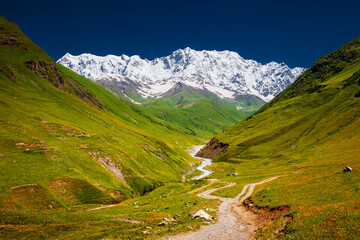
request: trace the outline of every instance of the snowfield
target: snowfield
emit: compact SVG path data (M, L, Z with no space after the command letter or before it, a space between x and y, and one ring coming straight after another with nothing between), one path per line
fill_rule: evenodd
M271 62L264 65L253 60L247 60L242 58L238 53L229 51L197 51L190 48L175 50L171 55L152 60L142 59L137 55L131 56L122 55L120 56L110 55L102 57L86 53L78 56L74 56L68 53L58 60L57 62L85 77L97 81L104 80L127 84L131 82L141 96L145 98L152 97L157 98L169 91L177 82L200 89L207 89L222 98L234 98L238 95L254 95L266 101L270 100L293 82L306 69L299 67L291 69L284 63Z

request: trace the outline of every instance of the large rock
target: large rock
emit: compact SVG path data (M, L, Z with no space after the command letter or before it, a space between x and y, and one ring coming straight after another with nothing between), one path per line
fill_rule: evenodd
M207 220L211 220L212 218L213 217L209 215L209 214L202 210L200 210L194 214L193 215L192 217L195 218L202 218Z
M201 149L195 156L198 157L214 159L215 157L219 155L224 151L226 150L229 145L230 144L219 142L219 140L214 137L206 144L206 146Z
M347 166L346 166L343 171L344 172L352 172L353 171L351 167Z
M164 226L168 225L168 222L164 221L163 221L159 223L158 222L158 226Z

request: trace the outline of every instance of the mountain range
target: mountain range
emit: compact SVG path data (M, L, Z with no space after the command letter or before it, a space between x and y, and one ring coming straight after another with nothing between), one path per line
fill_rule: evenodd
M290 85L262 107L263 100L254 95L240 95L251 105L260 108L255 114L253 108L237 110L239 97L228 101L228 96L210 90L173 79L174 85L163 93L144 100L142 105L135 104L119 94L115 94L116 86L105 88L54 61L47 53L24 35L16 24L0 15L0 239L149 239L183 237L184 233L199 229L210 229L217 220L221 220L221 212L230 212L235 220L222 223L234 222L236 238L248 230L257 239L358 239L360 235L360 160L360 36L337 50L319 59ZM197 156L212 158L210 180L185 181L200 173L194 168L201 163L187 153L190 147L205 142L204 137L211 139ZM206 212L211 218L204 219L193 216L200 210ZM221 207L219 196L233 212ZM210 198L199 197L205 192ZM138 80L131 80L135 86ZM185 64L184 69L192 67Z
M101 57L90 54L82 54L78 56L74 56L68 53L57 61L59 63L83 76L92 80L113 92L126 98L134 103L141 104L153 114L158 117L189 129L196 135L207 139L249 116L264 105L266 101L270 100L294 81L306 69L297 67L292 69L285 64L273 62L264 65L253 60L244 60L238 53L229 51L197 51L190 48L175 50L171 55L152 60L142 59L136 55L131 57L124 55L118 56L110 55Z
M236 100L239 96L250 95L255 96L265 101L269 101L293 82L305 69L300 67L290 68L284 63L271 62L264 65L253 60L247 60L241 57L238 53L229 51L197 51L188 47L174 51L171 55L151 60L145 59L141 59L139 55L130 56L122 55L120 56L110 55L103 57L90 54L82 54L78 56L74 56L68 53L57 61L59 63L83 76L100 83L105 86L114 85L118 88L118 92L132 100L142 102L146 99L151 98L157 98L168 95L177 88L178 84L186 85L197 89L206 90L216 95L222 99L227 99Z

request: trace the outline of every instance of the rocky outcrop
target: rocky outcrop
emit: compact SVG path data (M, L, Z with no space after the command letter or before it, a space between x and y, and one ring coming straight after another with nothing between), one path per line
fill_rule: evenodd
M27 61L26 63L28 68L38 76L44 78L48 79L51 83L59 89L69 94L74 94L80 98L87 103L101 109L103 108L100 102L82 85L73 79L69 77L63 78L60 74L58 70L54 61L47 63L43 61Z
M124 176L124 175L121 170L117 163L112 159L112 156L104 152L100 151L89 151L88 153L98 162L105 168L111 172L119 179L124 183L126 183Z
M18 34L17 34L6 32L4 28L0 28L0 48L13 47L23 47L24 44L18 40L19 38Z
M229 145L230 144L218 142L220 141L219 140L215 138L213 138L194 156L199 157L208 158L212 159L219 155L224 151L226 150Z
M5 76L6 77L14 82L16 82L16 78L11 69L11 66L8 66L8 64L4 64L4 63L0 61L0 72L4 74Z
M62 90L65 90L65 82L58 72L56 67L55 62L53 62L49 64L42 61L27 61L26 63L28 68L37 75L43 78L45 78L52 82L56 87Z

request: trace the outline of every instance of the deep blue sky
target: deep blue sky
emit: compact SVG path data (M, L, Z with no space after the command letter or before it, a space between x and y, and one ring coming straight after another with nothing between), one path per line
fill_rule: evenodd
M173 51L188 46L197 50L230 50L238 52L242 57L266 63L270 61L284 62L292 67L298 66L309 67L318 58L338 48L360 34L360 0L295 1L265 1L247 0L189 1L173 0L159 1L155 0L143 1L139 0L113 1L35 1L15 1L5 0L1 3L0 14L17 23L24 33L56 60L67 52L76 55L83 53L92 53L98 55L116 54L139 55L143 58L151 59L168 55Z

